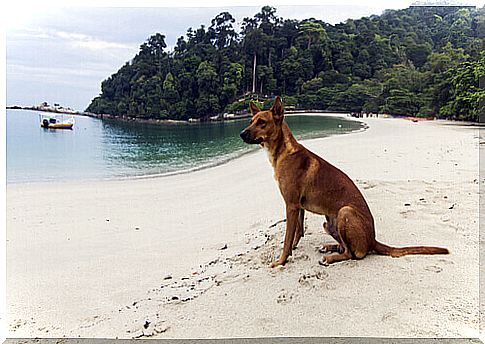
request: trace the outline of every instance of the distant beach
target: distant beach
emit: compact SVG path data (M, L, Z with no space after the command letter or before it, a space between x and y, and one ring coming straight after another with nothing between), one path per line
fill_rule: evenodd
M136 180L83 181L7 185L7 337L206 338L288 336L449 337L478 337L479 313L479 294L478 213L479 185L478 160L479 132L477 128L445 121L412 122L401 119L363 119L369 128L361 132L302 141L304 145L347 173L363 192L374 215L378 240L393 245L437 245L449 248L452 254L444 256L408 256L399 258L371 255L360 261L353 260L326 267L319 266L317 248L323 243L331 243L332 239L323 233L321 217L307 213L305 237L285 267L268 269L269 262L279 254L284 233L284 206L265 153L261 151L231 161L223 165L182 175Z

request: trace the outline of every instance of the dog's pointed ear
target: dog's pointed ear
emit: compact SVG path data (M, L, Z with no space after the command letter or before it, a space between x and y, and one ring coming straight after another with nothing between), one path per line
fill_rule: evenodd
M250 109L253 116L257 114L257 113L261 111L254 101L250 101Z
M284 116L284 110L281 98L279 97L281 96L277 96L271 108L271 111L275 120L278 121L282 121L282 120Z

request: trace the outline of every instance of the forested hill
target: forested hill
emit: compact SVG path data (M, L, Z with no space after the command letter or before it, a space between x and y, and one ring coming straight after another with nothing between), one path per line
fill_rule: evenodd
M400 10L388 10L379 16L375 15L334 25L312 18L300 21L280 18L273 7L265 6L253 18L244 18L239 32L235 28L235 20L229 12L223 12L213 18L209 27L189 28L185 36L179 38L173 51L167 51L164 34L156 33L140 46L138 54L102 83L101 94L93 99L86 111L98 113L146 118L175 119L202 118L225 112L235 112L248 109L248 101L252 98L269 103L273 95L282 95L286 105L294 108L340 111L368 111L391 114L476 120L485 100L485 91L479 88L478 78L485 75L485 8L478 9L463 7L419 7Z

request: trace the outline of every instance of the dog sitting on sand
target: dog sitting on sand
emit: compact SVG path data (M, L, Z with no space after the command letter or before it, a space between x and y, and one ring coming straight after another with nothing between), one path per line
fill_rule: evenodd
M272 263L271 267L284 265L304 234L304 218L305 210L325 216L326 220L323 227L337 242L337 244L325 245L320 251L325 254L318 263L325 265L349 259L362 259L370 252L397 257L409 254L449 254L446 248L418 246L395 248L376 241L373 216L362 194L354 183L345 173L310 151L297 142L284 120L284 109L280 96L276 98L270 110L262 111L251 101L250 106L252 118L249 126L240 133L240 137L248 144L259 144L267 150L274 171L274 175L286 205L286 230L283 251L279 259Z

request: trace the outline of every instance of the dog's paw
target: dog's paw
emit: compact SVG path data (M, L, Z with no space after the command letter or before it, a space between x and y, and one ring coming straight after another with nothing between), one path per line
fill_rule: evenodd
M327 254L336 252L341 253L343 252L343 249L341 245L335 244L329 244L325 245L322 245L319 249L318 247L318 252L322 253L323 254Z
M318 261L319 265L324 266L328 266L330 265L326 258L327 257L323 257Z
M280 266L284 266L286 262L286 260L282 260L281 259L274 261L270 264L270 268L274 268Z
M274 268L281 265L278 261L273 261L269 266L270 268Z

